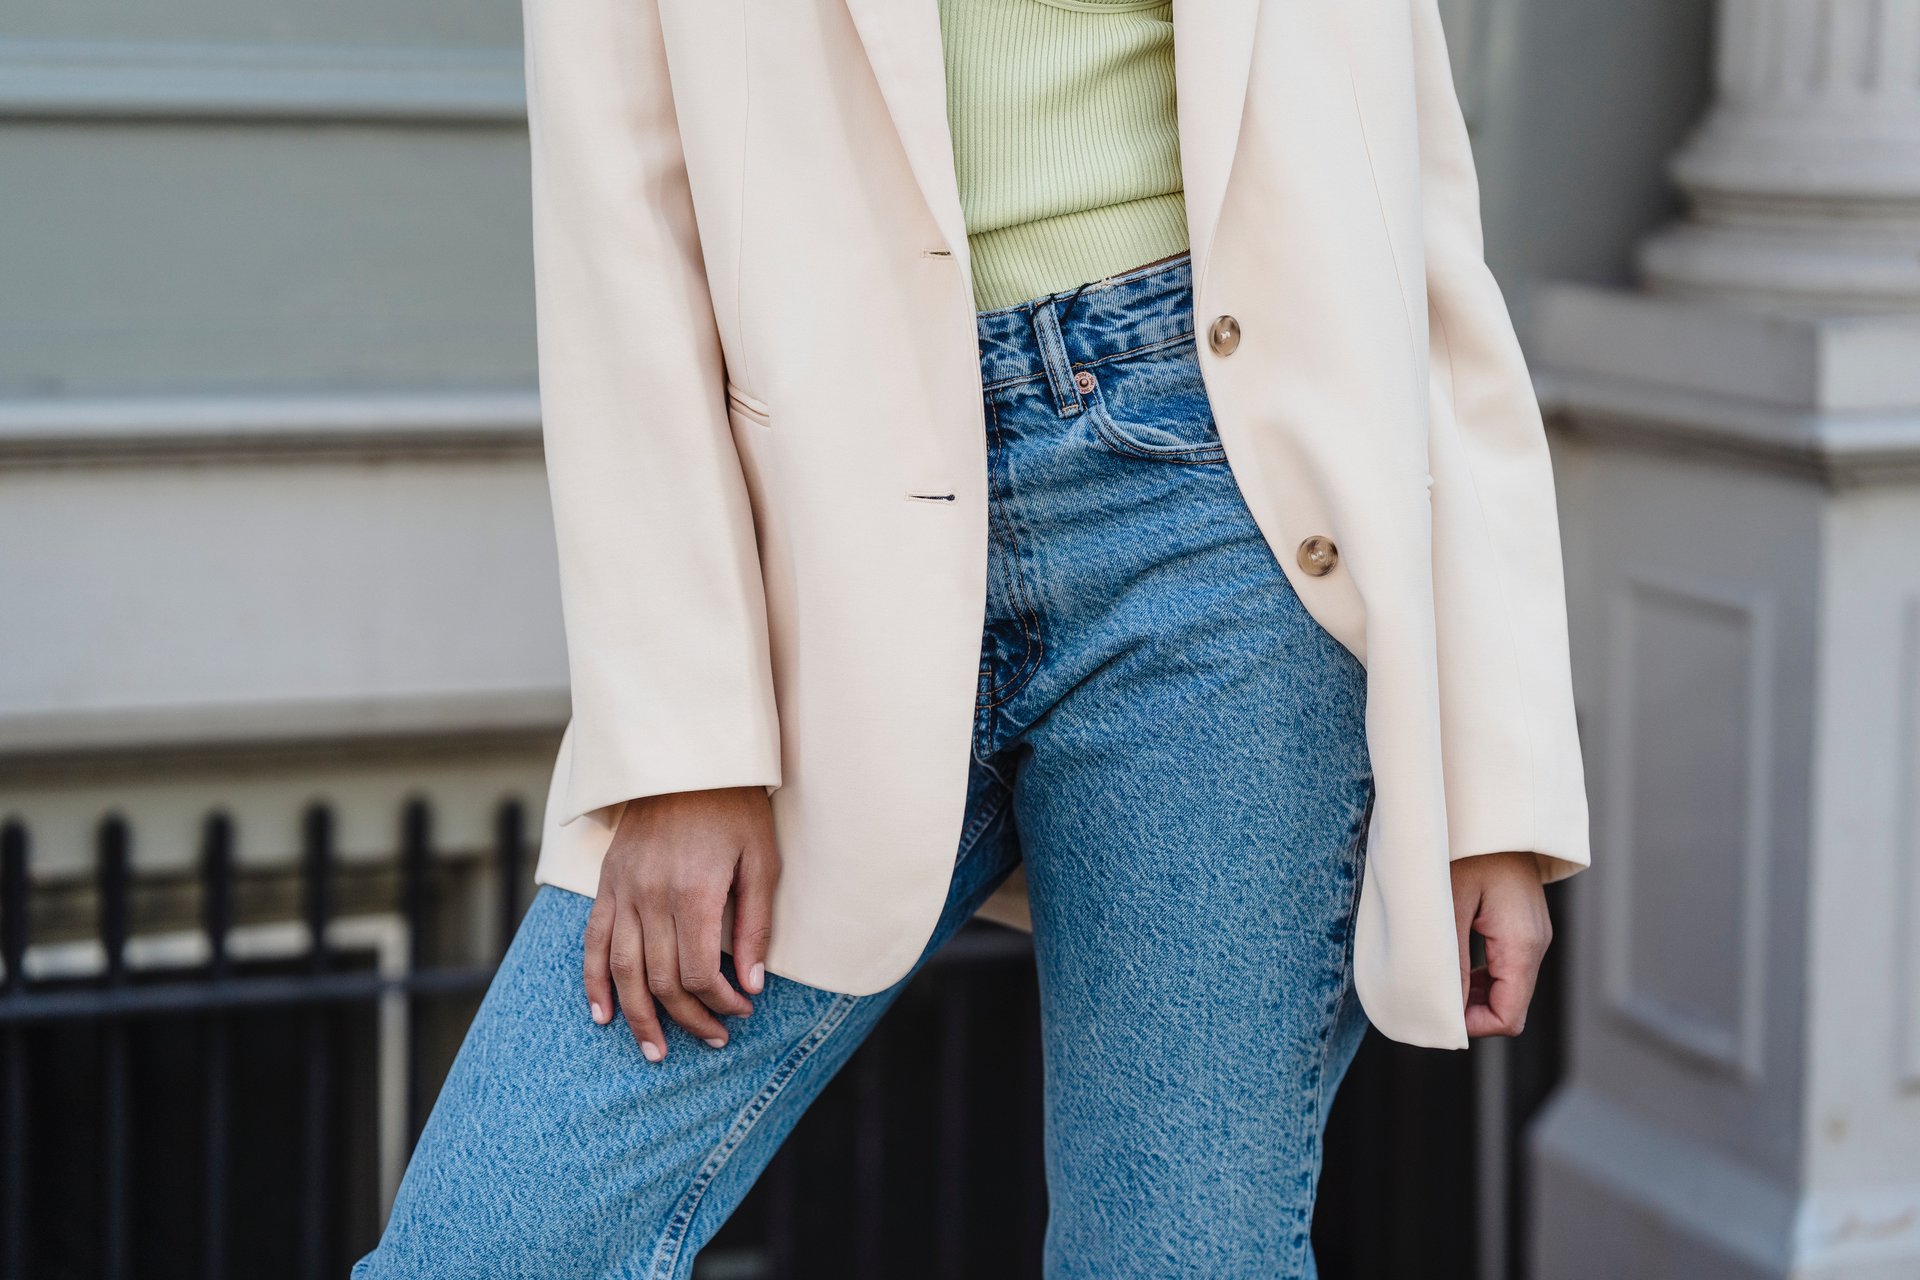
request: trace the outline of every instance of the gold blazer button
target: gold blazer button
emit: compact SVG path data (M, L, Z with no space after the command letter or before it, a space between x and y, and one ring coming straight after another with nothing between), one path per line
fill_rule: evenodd
M1240 336L1240 329L1236 318L1230 315L1221 315L1212 322L1208 334L1209 343L1213 351L1221 355L1231 354L1237 347Z
M1302 570L1313 577L1323 576L1334 568L1339 558L1337 547L1331 539L1321 535L1313 535L1300 542L1297 552L1297 562Z

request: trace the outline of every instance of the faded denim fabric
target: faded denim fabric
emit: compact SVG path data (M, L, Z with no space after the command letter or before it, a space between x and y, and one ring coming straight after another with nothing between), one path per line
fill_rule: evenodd
M969 802L949 900L925 954L934 952L1023 858L1033 906L1045 1053L1046 1275L1055 1279L1311 1277L1310 1222L1327 1108L1367 1025L1351 984L1352 929L1372 787L1364 736L1365 672L1304 610L1243 502L1219 441L1195 356L1189 257L1185 255L977 317L989 439L992 544ZM665 1063L645 1063L623 1021L594 1025L580 984L586 898L547 885L539 891L467 1036L410 1163L381 1245L354 1267L356 1280L408 1277L684 1277L809 1104L905 986L861 998L821 991L774 975L718 1051L668 1023Z

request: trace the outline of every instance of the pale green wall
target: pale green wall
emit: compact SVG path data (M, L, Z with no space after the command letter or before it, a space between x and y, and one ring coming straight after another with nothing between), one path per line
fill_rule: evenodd
M350 46L505 47L519 44L519 6L509 0L326 0L309 4L283 0L138 0L9 0L0 32L9 37L103 41L296 43Z
M205 388L526 385L533 379L524 137L518 103L518 6L511 0L330 0L326 5L205 0L14 0L0 29L0 353L0 396ZM1481 166L1489 253L1523 321L1533 279L1623 280L1633 237L1676 210L1663 162L1705 106L1710 0L1444 0L1451 40Z
M205 0L14 0L0 20L0 381L0 397L113 392L531 385L533 372L526 150L519 91L519 9L511 0L440 0L402 5L373 0L254 4Z
M528 176L517 0L11 0L0 7L0 808L28 820L42 870L86 865L90 825L110 806L134 822L141 865L182 865L194 856L198 816L217 804L240 814L245 860L291 856L300 806L317 795L335 802L348 855L390 849L399 796L414 789L435 799L453 840L484 829L496 798L511 791L538 810L567 708L567 673L534 389Z

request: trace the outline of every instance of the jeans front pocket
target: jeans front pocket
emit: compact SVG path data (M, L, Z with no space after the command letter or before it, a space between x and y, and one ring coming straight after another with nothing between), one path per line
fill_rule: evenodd
M1103 446L1124 456L1146 460L1191 464L1222 463L1226 458L1195 352L1191 333L1173 343L1104 360L1077 371L1087 422Z

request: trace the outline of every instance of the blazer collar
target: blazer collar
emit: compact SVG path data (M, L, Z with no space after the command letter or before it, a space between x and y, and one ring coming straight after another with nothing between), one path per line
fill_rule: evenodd
M1260 0L1173 0L1173 12L1178 128L1189 234L1196 286L1202 279L1239 135ZM948 124L943 46L937 0L845 0L916 180L942 232L962 263L970 263Z

